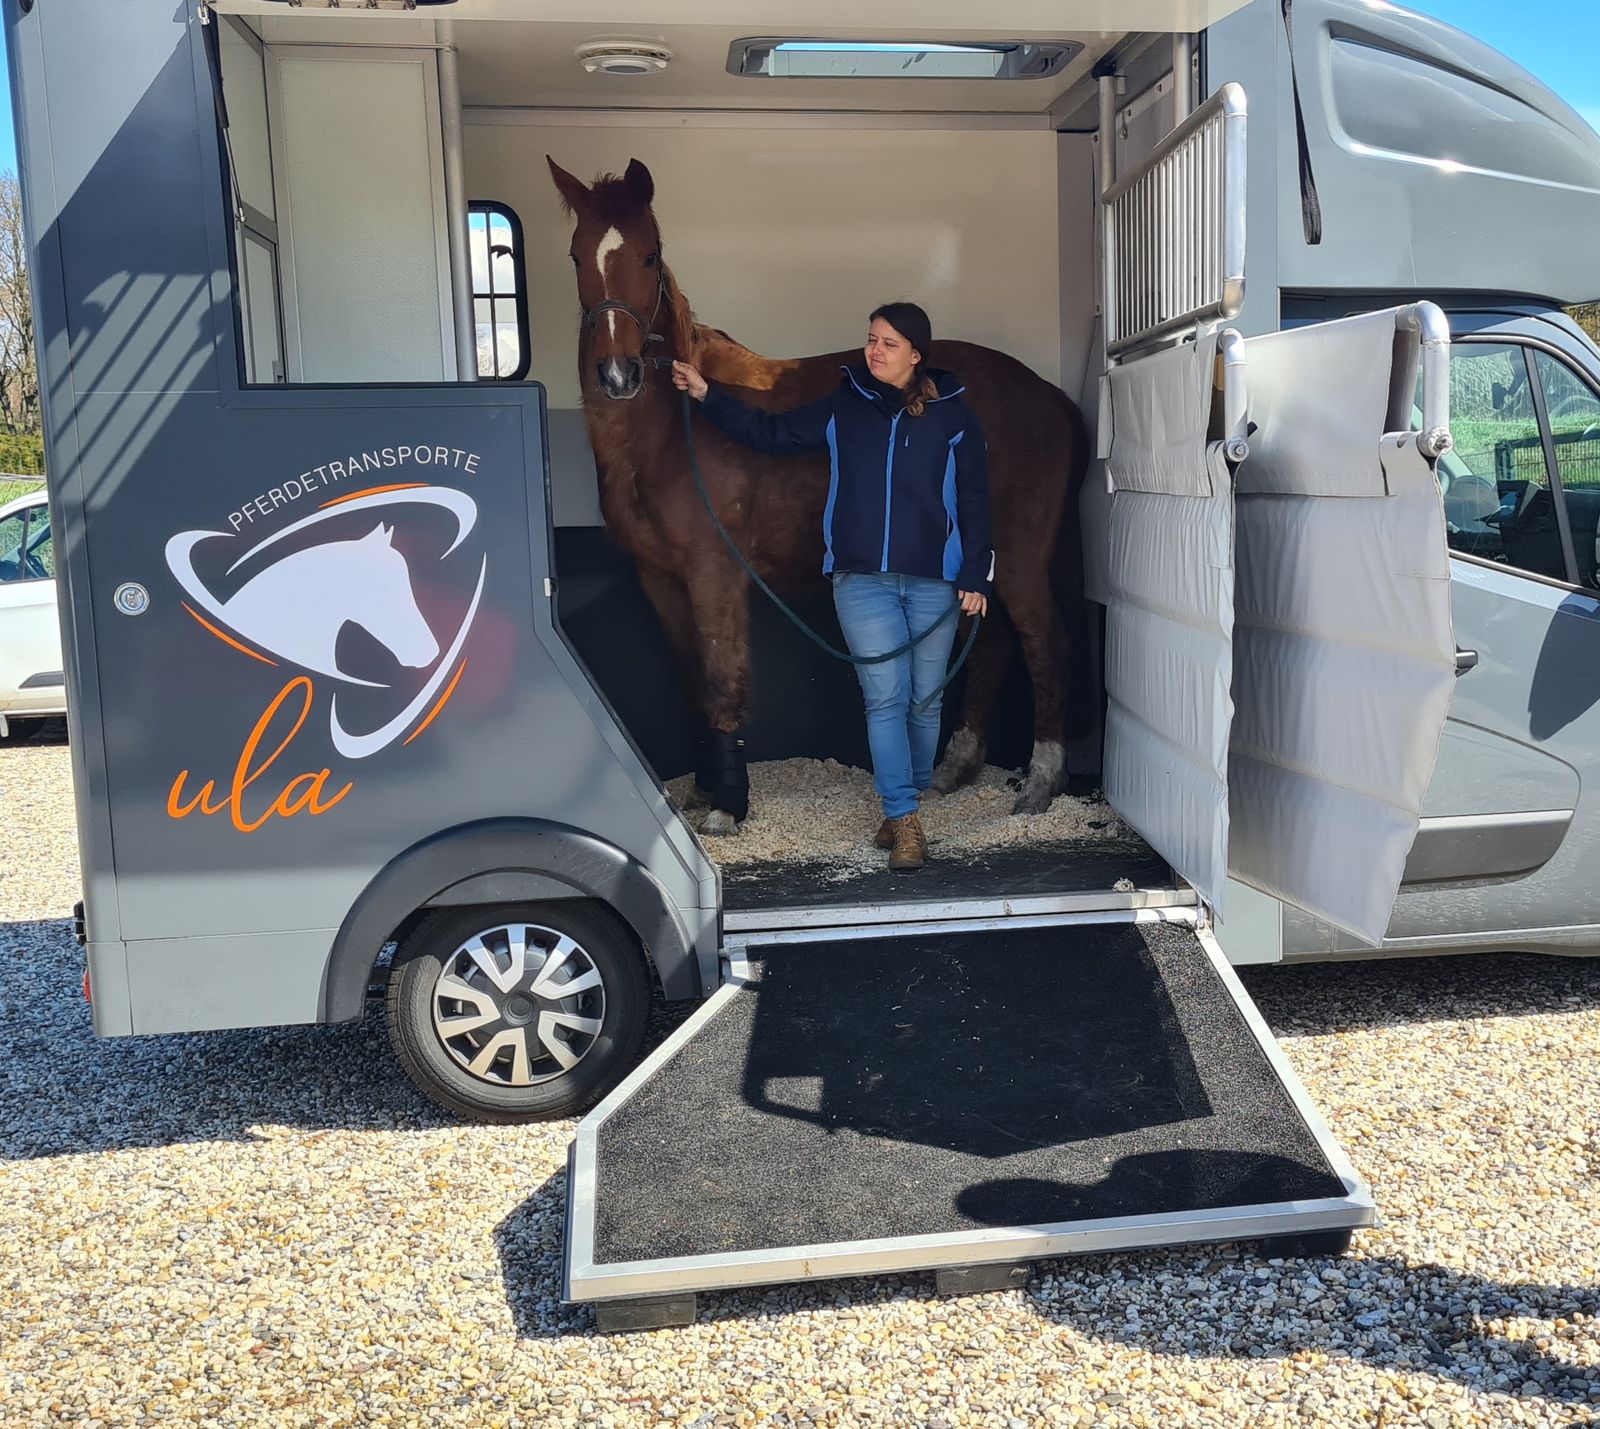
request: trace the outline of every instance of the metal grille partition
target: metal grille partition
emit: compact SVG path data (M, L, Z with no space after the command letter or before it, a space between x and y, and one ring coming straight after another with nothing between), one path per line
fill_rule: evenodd
M1239 315L1245 289L1246 147L1246 98L1242 86L1229 82L1172 130L1131 172L1107 186L1103 193L1103 308L1108 358L1113 358ZM1110 145L1110 132L1105 131L1101 143Z

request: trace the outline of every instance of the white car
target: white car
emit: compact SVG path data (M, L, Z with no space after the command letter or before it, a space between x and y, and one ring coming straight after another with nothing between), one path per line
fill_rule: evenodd
M55 581L55 557L47 498L42 487L0 506L0 743L31 737L40 719L65 714L65 689Z

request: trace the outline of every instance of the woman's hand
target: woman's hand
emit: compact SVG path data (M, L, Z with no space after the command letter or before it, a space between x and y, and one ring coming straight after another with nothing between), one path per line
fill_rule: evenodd
M708 391L708 383L695 367L682 361L674 360L672 368L672 380L677 390L686 391L695 401L703 401Z
M969 616L976 615L987 616L988 601L985 595L975 592L958 592L962 613Z

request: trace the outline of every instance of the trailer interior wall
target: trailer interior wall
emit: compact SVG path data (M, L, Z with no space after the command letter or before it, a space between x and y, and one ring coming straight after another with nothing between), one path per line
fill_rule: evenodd
M471 197L504 202L523 220L533 362L530 377L547 385L557 525L600 524L592 462L581 416L577 366L579 311L569 249L571 226L549 176L545 155L586 181L641 159L653 173L665 257L700 319L772 357L800 355L855 347L874 305L904 296L927 306L937 335L988 344L1014 354L1053 383L1061 379L1063 306L1092 310L1092 263L1075 274L1061 272L1058 137L1049 130L976 127L958 117L919 128L890 127L864 116L746 116L738 123L628 113L549 116L529 110L468 116L463 143Z

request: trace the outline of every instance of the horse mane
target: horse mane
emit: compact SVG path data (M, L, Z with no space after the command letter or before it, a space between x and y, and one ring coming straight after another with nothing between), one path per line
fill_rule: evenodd
M772 359L755 352L720 329L698 322L687 299L669 267L663 261L662 272L673 320L672 331L679 335L683 350L679 355L697 367L708 380L753 391L771 391L782 377L801 366L803 359Z

